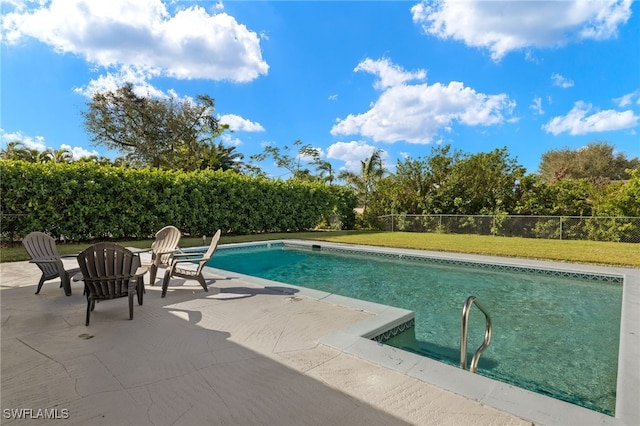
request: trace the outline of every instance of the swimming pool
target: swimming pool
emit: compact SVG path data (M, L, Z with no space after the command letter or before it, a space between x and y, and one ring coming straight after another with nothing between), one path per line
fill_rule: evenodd
M475 295L492 315L494 324L493 341L480 360L477 373L608 414L614 415L622 285L621 276L570 273L465 262L436 260L423 257L376 255L348 250L312 250L296 245L273 244L233 250L220 250L209 265L217 268L413 310L415 314L415 328L391 338L387 344L424 355L452 365L459 364L460 315L466 296ZM469 349L474 350L480 344L484 331L484 319L472 312Z
M331 251L346 252L355 251L356 258L363 251L378 258L404 261L417 256L422 264L429 263L456 268L477 265L482 273L500 271L510 274L524 272L539 281L543 276L560 276L563 280L577 278L590 286L593 280L602 282L605 287L615 288L614 305L618 305L617 317L620 318L619 307L619 291L624 276L623 312L621 321L609 321L620 333L613 331L605 333L615 341L620 335L621 344L618 370L617 401L615 405L615 418L609 417L592 417L598 413L589 410L575 411L578 407L533 394L509 386L493 385L479 375L469 374L458 368L424 358L412 358L407 351L387 351L384 346L364 343L371 340L344 340L345 334L341 332L323 339L324 343L343 351L367 358L410 375L504 410L519 414L527 413L526 417L534 420L533 411L541 423L553 423L566 418L569 422L574 422L583 417L588 421L608 424L610 419L613 424L635 424L640 417L640 411L637 404L638 376L638 320L640 316L637 309L640 293L640 272L636 269L608 267L600 267L596 265L574 265L532 260L513 259L431 252L401 249L390 249L327 243L322 243L322 250L315 254L328 255ZM310 277L323 274L331 269L321 265L318 273L312 271L298 261L282 260L273 261L259 255L258 259L247 256L246 246L252 246L249 250L261 251L265 248L265 243L247 243L239 245L223 246L216 256L219 263L215 263L212 270L229 277L234 275L223 274L225 270L233 270L231 263L222 260L239 248L240 263L251 268L235 276L260 285L278 287L278 283L295 281L284 276L270 275L264 272L275 269L284 269L296 271L302 281L297 284L302 287L292 286L306 296L358 308L374 313L378 317L389 318L375 309L370 309L371 303L365 302L360 303L354 299L333 296L329 293L344 294L345 284L354 281L341 271L338 278L329 281L340 285L322 291L305 289L313 287ZM453 327L456 331L453 344L443 345L430 344L427 340L427 349L436 352L434 357L453 365L459 361L460 312L464 298L469 295L463 292L462 300L455 303L456 318ZM297 240L272 241L271 247L284 252L294 246L306 247L302 254L313 254L311 243ZM583 363L580 352L573 354L574 363L565 369L582 369L588 371L587 375L595 374L599 376L602 362L596 361L598 365ZM481 360L479 372L490 377L496 369L498 359L487 350ZM413 344L424 345L425 341L420 338L421 317L416 312L416 341L401 335L402 342L397 345L413 350L409 346ZM585 308L578 309L581 319L591 323L595 311ZM354 327L345 333L371 338L376 335L363 331L363 327ZM582 401L573 394L555 396L586 406L591 403ZM554 352L549 352L545 346L544 354L538 358L546 359L550 364L557 364ZM608 373L609 381L616 375L615 370L616 359L614 354ZM372 287L380 294L389 293L388 286L383 283ZM481 330L484 326L482 317L476 310L471 316L478 323ZM536 300L536 293L530 293L528 298L521 298L532 306L537 305L530 300ZM591 341L602 341L603 331L598 331L596 335L590 335ZM591 381L587 387L602 388L600 379ZM405 264L397 275L406 276L408 270ZM527 326L521 332L537 331L537 327ZM614 383L613 389L600 394L609 394L609 398L616 392ZM494 336L491 346L496 350L496 332L494 328ZM475 350L476 343L472 341L469 345L469 352ZM521 363L529 363L530 353L527 357L520 358ZM269 281L252 276L270 276ZM540 395L548 393L542 388ZM554 304L557 297L550 297ZM565 286L556 284L556 289ZM606 408L600 411L613 412ZM627 419L621 423L617 423L621 419ZM479 334L472 331L471 336ZM519 387L527 384L518 383ZM581 296L581 292L573 296ZM601 275L597 279L594 275ZM362 352L363 347L367 353ZM567 420L562 420L563 425Z

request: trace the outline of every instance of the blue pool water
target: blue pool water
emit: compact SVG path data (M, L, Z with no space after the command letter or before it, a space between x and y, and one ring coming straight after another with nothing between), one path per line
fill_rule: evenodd
M415 327L385 342L390 345L427 356L454 366L459 365L461 311L466 297L475 295L492 317L493 333L491 344L483 354L478 367L479 374L489 377L610 415L614 415L622 292L621 279L613 282L593 276L559 276L550 272L529 271L525 269L477 267L467 262L445 262L381 256L350 251L315 250L287 245L273 245L227 250L219 249L208 265L217 268L411 310L415 312ZM485 324L484 316L474 307L470 315L468 359L482 342Z

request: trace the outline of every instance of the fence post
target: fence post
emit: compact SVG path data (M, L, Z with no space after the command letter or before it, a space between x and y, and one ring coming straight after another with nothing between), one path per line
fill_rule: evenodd
M394 232L394 218L395 214L392 213L391 216L391 232Z
M561 216L560 215L559 222L559 233L560 231L559 239L562 240L563 229L562 224L563 217Z

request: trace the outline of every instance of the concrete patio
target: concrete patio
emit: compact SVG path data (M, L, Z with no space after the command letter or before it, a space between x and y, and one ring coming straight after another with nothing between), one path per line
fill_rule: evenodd
M86 303L80 282L72 283L73 296L65 297L58 280L47 281L39 295L33 295L40 273L36 266L27 262L0 264L1 308L2 424L43 424L43 417L59 417L46 423L88 425L200 425L209 424L328 425L417 424L458 425L525 425L529 422L319 343L321 338L364 319L372 314L273 289L267 289L242 280L218 276L207 294L195 282L178 282L163 300L160 296L160 286L147 287L143 306L134 305L134 320L129 322L126 298L97 304L88 327L84 326ZM64 260L72 267L75 261Z
M33 295L41 272L29 262L0 263L1 341L1 392L2 424L35 424L50 423L88 425L195 425L218 424L241 425L337 425L408 424L425 425L634 424L639 414L633 395L637 395L637 305L640 276L637 270L618 270L631 281L622 316L628 336L624 338L628 363L621 387L625 396L618 405L623 417L614 418L502 383L359 337L382 324L405 320L407 311L208 268L209 292L205 293L196 281L173 280L166 298L161 298L160 277L154 287L147 282L143 306L134 305L134 319L129 321L126 299L97 303L90 326L85 326L86 302L80 281L72 283L73 295L66 298L58 280L47 281L39 295ZM64 260L69 269L77 266L74 259Z

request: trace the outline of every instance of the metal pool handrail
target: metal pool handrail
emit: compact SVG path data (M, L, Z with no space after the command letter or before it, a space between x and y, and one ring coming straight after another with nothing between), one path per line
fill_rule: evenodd
M467 365L467 348L468 326L468 319L471 306L475 303L475 304L485 316L486 320L486 327L484 341L482 345L477 350L473 356L469 370L470 372L474 373L477 371L477 367L481 354L488 346L491 340L492 330L491 317L481 304L477 300L475 296L469 296L465 302L462 312L461 334L460 353L460 365L462 369L466 369Z

